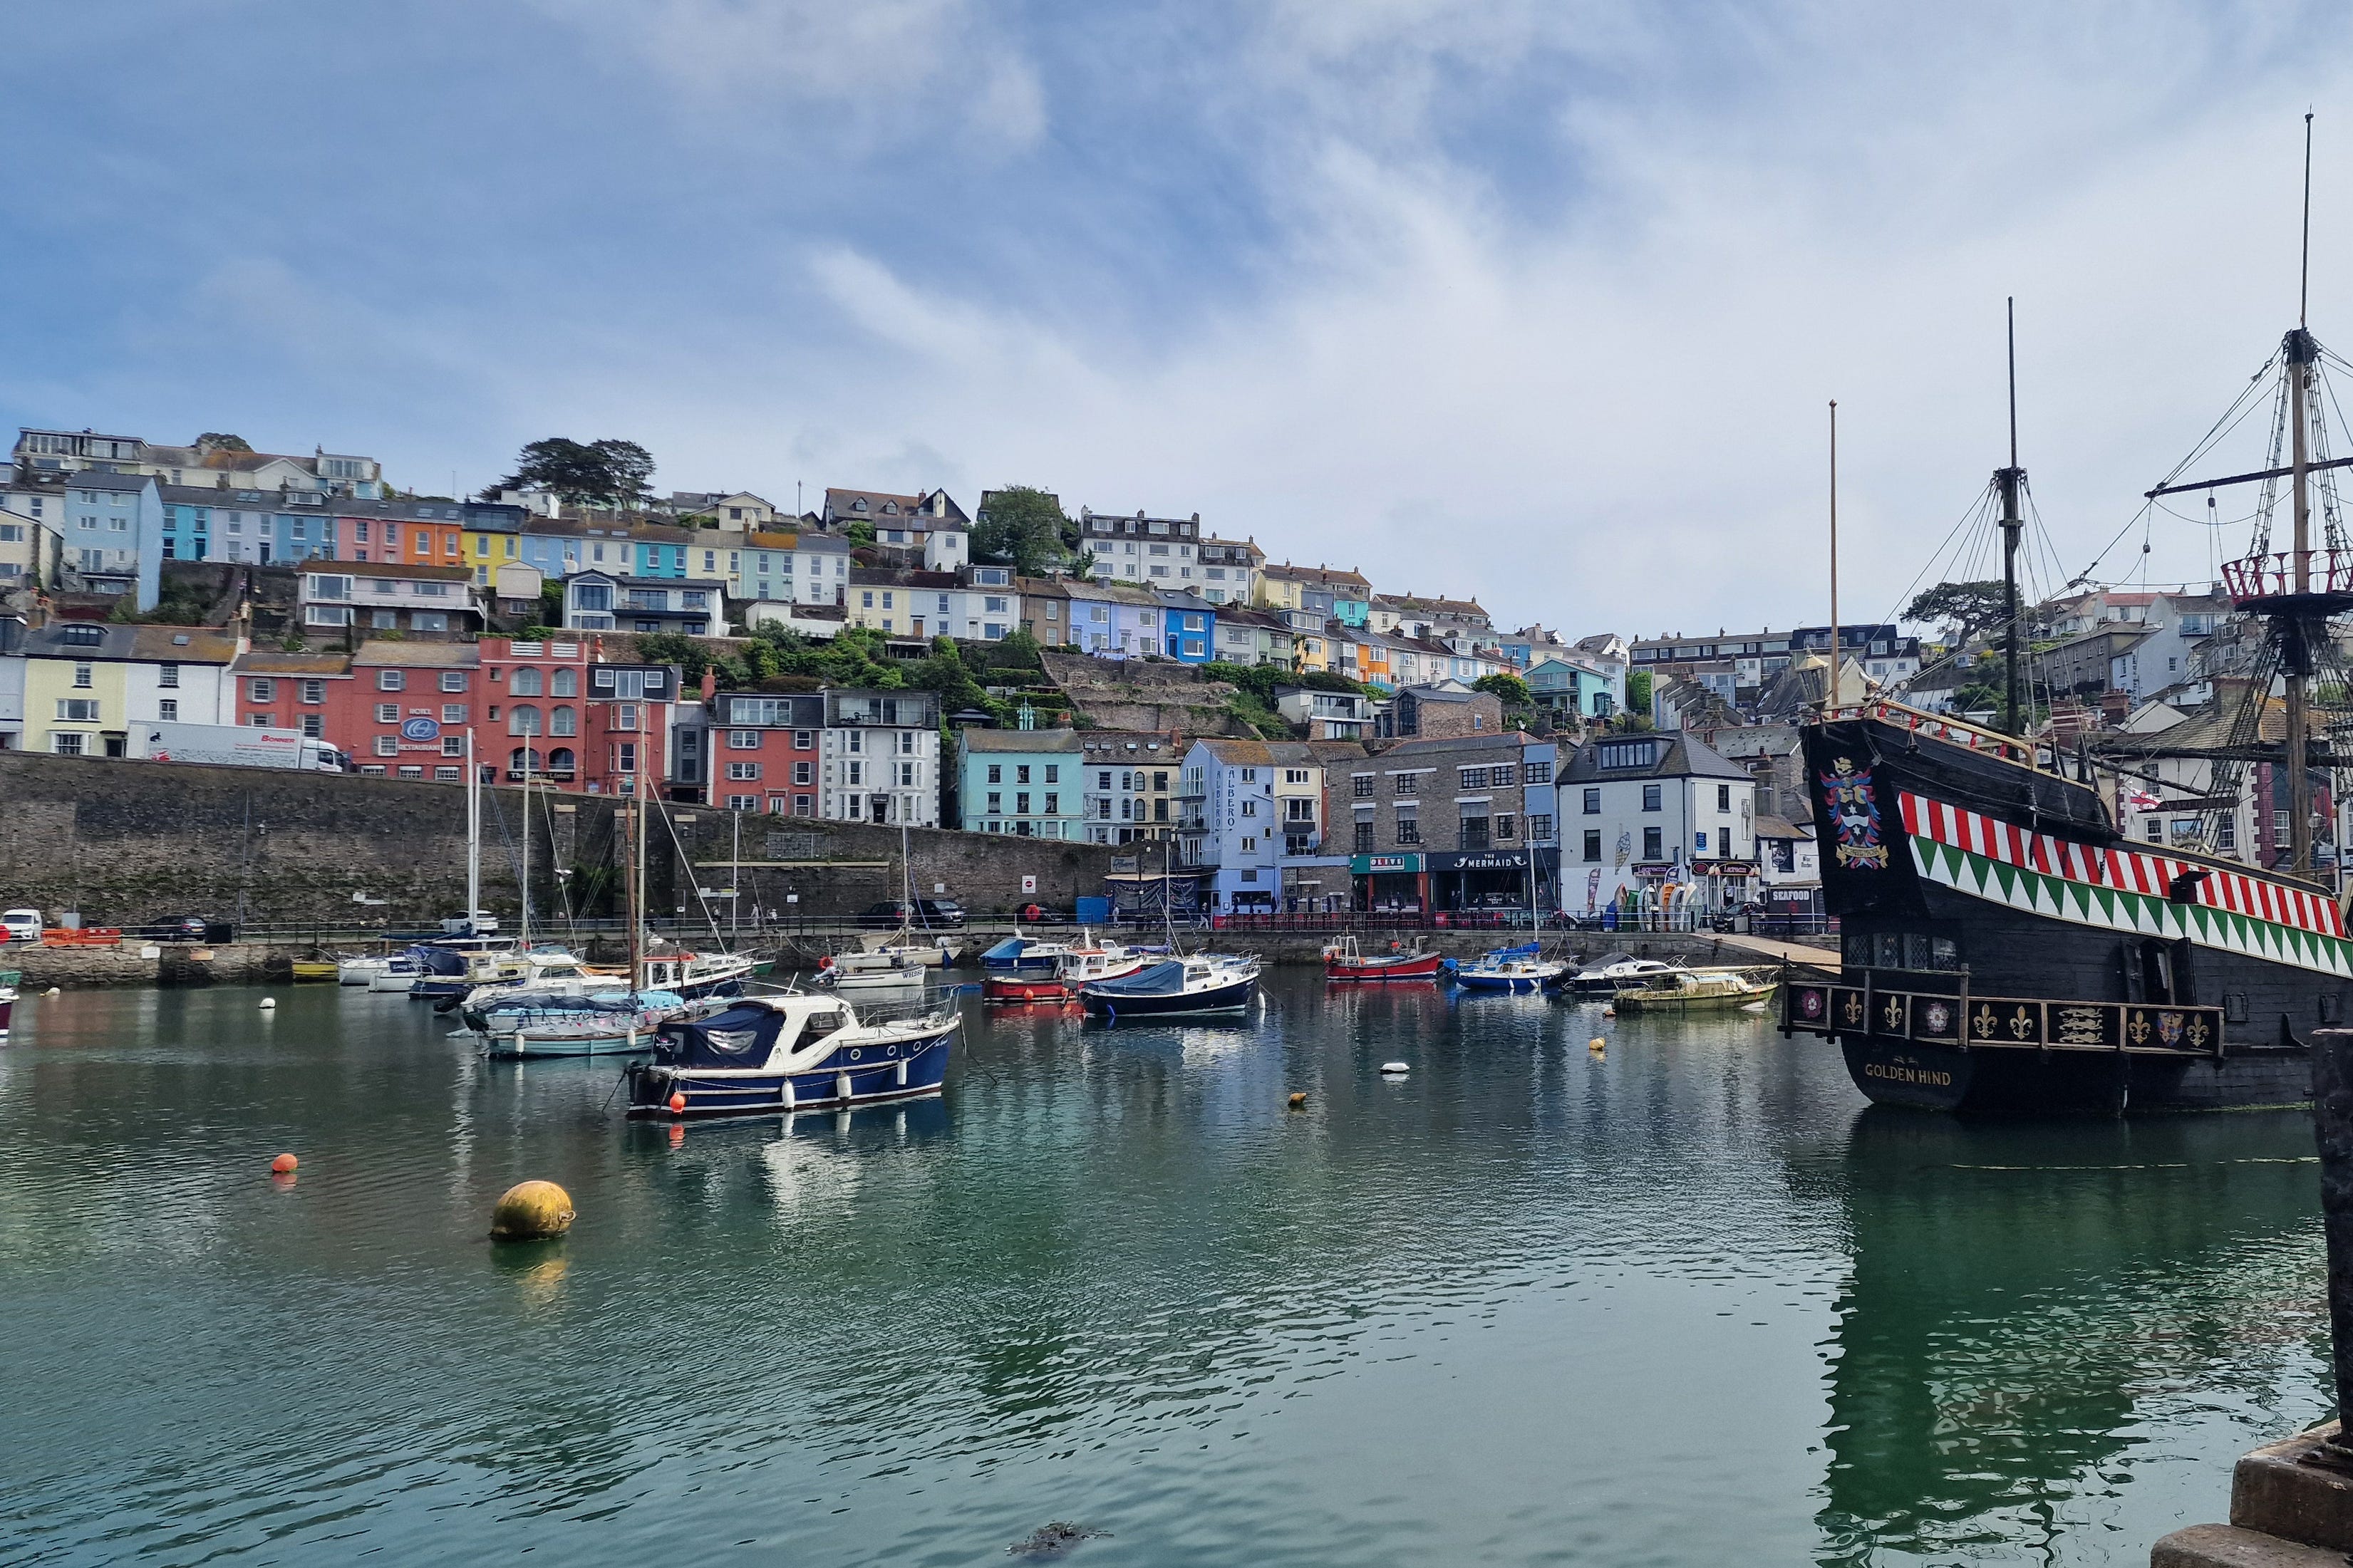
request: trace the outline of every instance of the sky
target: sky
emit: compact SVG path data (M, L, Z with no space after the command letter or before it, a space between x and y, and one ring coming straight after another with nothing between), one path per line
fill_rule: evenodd
M1818 623L1827 617L1828 404L1839 403L1841 618L1893 614L2006 459L2002 301L2017 297L2020 445L2043 530L2040 577L2203 581L2244 531L2201 527L2202 497L2141 521L2141 492L2170 472L2295 323L2303 113L2316 110L2311 326L2353 347L2353 11L2279 4L1915 6L1511 0L1191 0L1163 5L931 0L13 0L0 121L16 186L0 253L0 421L183 440L222 429L268 450L364 452L420 494L481 489L535 437L634 438L655 454L658 489L755 490L786 507L829 486L947 490L970 509L983 487L1032 483L1099 511L1186 516L1291 561L1356 567L1383 590L1477 596L1503 625L1642 635ZM2260 417L2215 457L2220 471L2261 465Z

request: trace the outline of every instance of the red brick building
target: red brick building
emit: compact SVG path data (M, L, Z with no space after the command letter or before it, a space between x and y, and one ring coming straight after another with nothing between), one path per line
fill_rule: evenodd
M640 772L652 786L675 797L700 780L673 778L681 736L702 733L700 724L681 725L680 673L674 667L604 663L595 641L483 639L470 644L370 640L351 656L248 652L234 667L237 723L300 729L343 750L364 774L462 783L469 736L486 776L520 784L527 774L556 788L589 794L633 794Z

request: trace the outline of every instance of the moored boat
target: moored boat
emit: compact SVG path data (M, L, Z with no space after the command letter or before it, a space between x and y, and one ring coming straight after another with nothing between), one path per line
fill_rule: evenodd
M1575 992L1611 994L1632 986L1652 984L1681 972L1681 965L1651 959L1621 958L1580 971L1568 984Z
M1257 995L1259 961L1256 957L1202 954L1168 958L1125 975L1087 983L1079 988L1079 1000L1090 1014L1108 1018L1190 1016L1243 1011Z
M511 1005L493 1005L476 1026L485 1040L485 1054L496 1058L526 1059L640 1054L651 1048L654 1032L666 1023L687 1013L693 1005L675 993L617 990L570 998L520 998Z
M665 1023L654 1035L651 1061L630 1065L626 1077L630 1118L685 1118L842 1109L940 1093L960 1016L950 1007L939 1007L914 1017L862 1022L851 1004L839 997L795 994L738 997L716 1012Z
M13 970L0 970L0 1039L7 1039L10 1030L10 1022L14 1005L17 999L17 986L22 983L21 972Z
M1552 989L1562 984L1569 967L1563 962L1531 956L1501 957L1491 954L1472 964L1458 967L1452 975L1457 985L1470 991L1530 993Z
M1401 950L1393 944L1390 952L1367 954L1362 952L1353 934L1324 948L1325 980L1339 982L1377 982L1437 979L1446 960L1440 953Z
M422 964L409 953L388 955L368 971L364 984L372 993L406 994L425 972Z
M985 1002L1013 1003L1067 1001L1075 998L1082 985L1134 974L1154 961L1152 956L1114 942L1095 943L1090 933L1062 951L1051 973L1042 975L1018 972L991 972L984 980L982 993Z
M1778 980L1758 978L1739 971L1682 972L1661 977L1648 984L1625 988L1615 993L1612 1005L1620 1012L1687 1012L1730 1011L1767 1005L1778 993Z

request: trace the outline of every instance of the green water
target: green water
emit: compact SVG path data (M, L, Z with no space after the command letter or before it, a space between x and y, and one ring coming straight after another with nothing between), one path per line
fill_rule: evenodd
M2284 1113L2042 1129L1978 1129L1864 1112L1832 1054L1753 1020L1621 1021L1542 998L1338 991L1283 973L1249 1026L1138 1027L971 1008L944 1100L896 1110L667 1129L622 1121L610 1064L484 1064L418 1004L330 987L209 991L28 999L0 1065L0 1563L983 1563L1055 1519L1109 1531L1070 1553L1082 1564L2142 1563L2156 1535L2224 1513L2231 1458L2323 1414L2325 1325L2309 1130ZM531 1175L567 1185L582 1216L563 1244L495 1249L483 1237L493 1196ZM302 1160L290 1185L266 1173L280 1149Z

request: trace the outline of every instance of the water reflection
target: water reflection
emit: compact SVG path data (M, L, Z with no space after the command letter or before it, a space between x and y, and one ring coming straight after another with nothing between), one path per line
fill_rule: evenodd
M2062 1537L2114 1521L2127 1485L2178 1473L2144 1423L2151 1410L2194 1388L2234 1389L2273 1432L2292 1431L2318 1408L2326 1338L2309 1121L2295 1113L2167 1118L2063 1126L1974 1125L1876 1109L1858 1116L1846 1149L1844 1198L1853 1261L1832 1350L1827 1503L1820 1516L1826 1563L1864 1563L1889 1552L1949 1552L2005 1543L2052 1552Z

